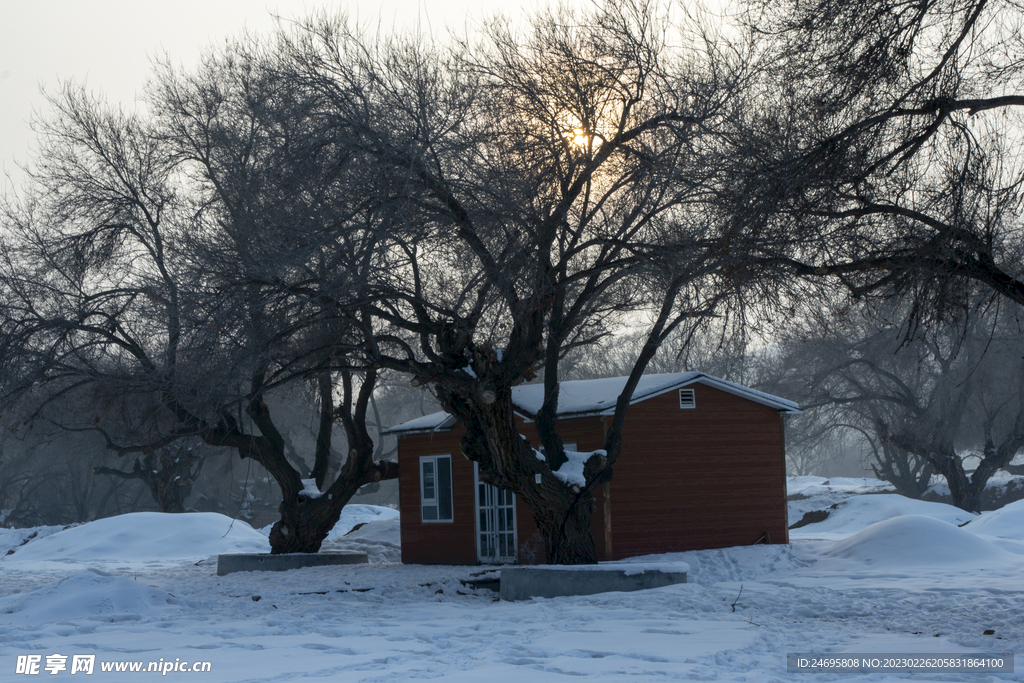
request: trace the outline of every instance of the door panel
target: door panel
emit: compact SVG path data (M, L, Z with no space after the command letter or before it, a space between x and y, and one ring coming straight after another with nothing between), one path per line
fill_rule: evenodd
M481 563L490 564L515 563L517 558L516 541L515 508L514 494L510 491L498 488L480 481L476 464L474 464L477 506L477 536L478 558Z

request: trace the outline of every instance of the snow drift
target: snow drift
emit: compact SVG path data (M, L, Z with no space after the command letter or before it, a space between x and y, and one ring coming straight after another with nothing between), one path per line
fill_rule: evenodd
M1020 540L1024 535L1024 500L1019 500L995 511L984 513L970 522L964 529L977 534Z
M232 552L270 552L268 539L244 522L216 513L191 513L171 514L155 512L138 512L99 520L64 530L30 542L5 558L3 562L112 560L131 558L136 561L188 559Z
M822 552L824 557L852 560L880 566L912 566L961 565L965 567L1002 565L1008 562L1015 563L1019 558L987 541L950 523L935 518L918 515L906 515L876 523Z
M26 593L0 598L0 613L14 619L34 624L78 620L110 622L132 621L139 620L144 613L148 618L172 608L171 602L172 598L169 594L123 576L112 576L94 569L79 572L38 589Z
M898 517L912 515L932 518L957 526L973 519L977 516L947 504L910 499L898 494L874 494L856 496L837 503L835 509L828 509L829 515L825 520L791 531L794 536L829 534L853 534L879 522Z

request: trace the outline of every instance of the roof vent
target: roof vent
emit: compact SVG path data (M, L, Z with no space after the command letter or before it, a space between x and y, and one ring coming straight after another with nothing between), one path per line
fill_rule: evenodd
M695 409L695 394L693 389L679 389L679 403L681 409Z

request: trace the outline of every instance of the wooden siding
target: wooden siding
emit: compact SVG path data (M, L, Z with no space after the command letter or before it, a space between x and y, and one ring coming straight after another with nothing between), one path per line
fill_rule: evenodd
M610 491L613 526L613 558L620 559L638 555L752 544L767 533L772 543L788 543L782 416L772 409L700 384L694 384L696 409L680 409L677 390L631 405L624 425L623 450L616 464Z
M464 431L460 425L456 425L451 431L403 436L399 438L398 456L401 475L399 482L402 563L409 564L477 564L475 513L475 501L473 464L462 455L459 443ZM419 456L436 455L452 454L453 522L421 522Z

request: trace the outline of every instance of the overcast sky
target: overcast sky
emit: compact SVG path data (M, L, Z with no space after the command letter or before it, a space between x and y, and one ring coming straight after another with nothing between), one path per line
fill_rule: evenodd
M0 170L20 185L22 177L16 165L28 160L34 137L28 125L34 112L45 113L45 102L39 87L52 91L67 78L86 83L91 91L104 94L109 101L132 105L148 77L152 58L167 53L174 62L193 65L202 48L243 31L266 32L272 27L272 12L291 19L305 15L311 9L345 10L361 23L379 21L386 27L419 25L436 33L448 27L459 28L498 6L473 0L253 0L0 0ZM508 13L534 4L526 0L510 0L502 5Z

